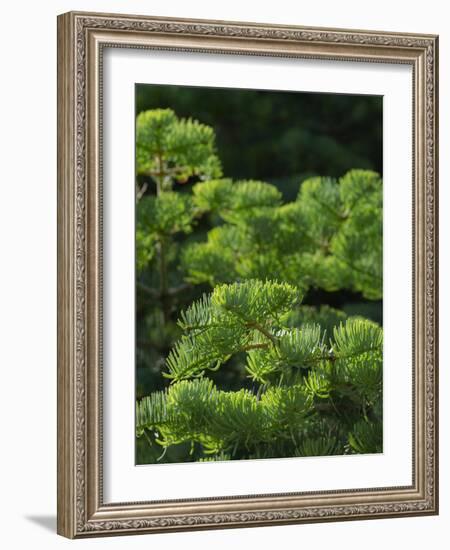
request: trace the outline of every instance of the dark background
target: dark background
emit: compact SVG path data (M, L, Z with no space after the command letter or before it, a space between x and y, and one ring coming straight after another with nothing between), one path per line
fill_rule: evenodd
M301 181L312 175L339 177L352 168L372 169L382 174L382 96L376 96L248 90L240 89L205 88L165 85L136 85L136 112L157 108L172 108L179 117L190 117L213 127L215 131L218 153L223 165L224 176L236 179L258 179L276 184L283 193L286 200L295 199Z

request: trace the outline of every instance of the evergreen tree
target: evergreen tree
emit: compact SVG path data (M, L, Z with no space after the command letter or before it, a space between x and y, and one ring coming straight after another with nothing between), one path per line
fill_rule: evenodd
M382 328L367 319L351 317L326 305L317 308L301 304L309 289L348 290L359 293L367 300L379 300L382 290L382 181L374 171L352 170L338 180L316 177L302 182L296 201L285 203L277 187L263 181L220 179L222 175L212 128L190 119L180 119L168 108L139 113L136 126L137 200L136 248L137 292L137 410L138 462L235 459L375 452L382 450Z
M137 360L139 373L148 373L146 386L158 384L160 366L178 333L176 325L176 316L180 304L187 303L197 295L188 293L191 286L185 282L177 269L179 252L185 235L191 233L201 213L195 206L190 195L175 190L190 178L205 179L221 176L221 166L215 150L215 138L213 129L194 120L178 119L171 109L157 109L140 113L136 122L136 161L138 180L136 194L137 202L136 247L137 295Z

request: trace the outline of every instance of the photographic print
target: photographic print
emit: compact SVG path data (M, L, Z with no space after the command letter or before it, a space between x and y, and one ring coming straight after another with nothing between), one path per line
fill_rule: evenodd
M153 464L383 453L383 269L382 96L137 84L135 89L136 109L136 321L136 464Z
M436 35L97 13L71 12L58 16L58 533L71 538L432 515L438 514L438 131L438 39Z

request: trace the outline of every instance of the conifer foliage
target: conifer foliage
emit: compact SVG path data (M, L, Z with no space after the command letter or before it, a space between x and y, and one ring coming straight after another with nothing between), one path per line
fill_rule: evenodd
M351 452L379 452L381 448L382 330L376 323L360 318L349 319L334 329L332 336L328 337L318 324L306 324L294 328L285 326L286 315L299 304L299 291L291 285L269 281L250 280L246 282L220 285L181 314L179 323L185 333L176 344L167 359L164 375L172 381L169 388L144 398L137 406L137 432L141 435L147 430L156 443L164 447L188 442L205 454L213 457L252 458L296 456ZM240 355L243 370L254 383L252 388L235 391L220 391L207 376L208 372L224 368L233 355Z
M382 181L375 172L354 169L338 180L317 177L303 181L296 201L282 205L280 192L271 184L253 181L233 182L227 179L215 180L197 184L194 188L194 203L203 211L216 213L224 222L209 233L207 243L192 243L183 253L183 261L189 280L195 283L208 283L212 286L220 282L231 282L237 278L275 278L306 287L315 286L331 291L346 288L361 292L367 299L380 299L382 291Z
M137 276L137 361L151 380L152 391L140 396L136 405L136 436L148 445L150 461L222 460L382 452L382 327L360 316L351 317L326 305L317 308L302 304L310 289L345 290L359 293L367 300L379 300L382 294L382 181L376 172L354 169L338 179L315 177L301 183L296 201L285 203L276 185L256 180L233 181L223 177L212 128L190 119L180 119L168 108L139 113L136 126L138 183L137 190L136 260Z

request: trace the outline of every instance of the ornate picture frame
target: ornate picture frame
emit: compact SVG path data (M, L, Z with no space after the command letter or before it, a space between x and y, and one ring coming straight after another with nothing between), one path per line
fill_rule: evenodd
M71 12L58 16L58 533L68 538L158 532L425 515L438 514L438 277L437 273L438 251L438 36L428 35L297 27L262 24ZM150 493L146 502L105 503L103 497L103 338L103 260L102 187L103 183L102 122L103 51L107 47L223 54L401 64L412 66L413 90L412 121L413 130L412 187L413 284L412 373L413 416L412 421L412 485L401 486L304 492L196 499L153 500Z

